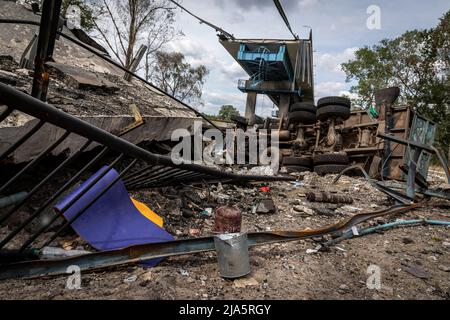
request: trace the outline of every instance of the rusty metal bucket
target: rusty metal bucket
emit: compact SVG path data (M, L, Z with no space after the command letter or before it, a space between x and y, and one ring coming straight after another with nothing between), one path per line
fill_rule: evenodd
M220 277L231 279L238 278L248 275L250 272L250 266L248 249L247 234L233 233L235 234L223 234L214 237L215 246L217 254Z

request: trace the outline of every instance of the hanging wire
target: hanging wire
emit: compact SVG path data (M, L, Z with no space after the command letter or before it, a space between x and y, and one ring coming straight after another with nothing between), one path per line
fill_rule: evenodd
M298 40L299 39L298 35L294 33L289 22L287 17L281 4L279 0L274 0L274 3L278 11L285 23L288 29L291 33L293 35L294 39Z
M234 40L235 38L233 35L227 32L221 28L201 18L185 8L175 1L171 0L169 0L170 2L179 7L179 8L198 20L201 22L199 23L203 23L212 28L217 32L218 32L223 36L229 39Z

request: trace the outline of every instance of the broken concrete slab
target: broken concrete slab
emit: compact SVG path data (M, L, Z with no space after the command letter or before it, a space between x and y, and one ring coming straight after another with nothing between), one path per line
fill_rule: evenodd
M98 73L91 72L75 66L69 65L53 62L48 62L49 70L50 74L60 78L70 87L77 89L82 89L87 90L91 89L96 90L102 90L106 92L111 93L118 91L120 89L117 85L112 82L108 80L102 75Z
M144 124L138 127L122 136L126 140L135 144L154 141L166 141L170 140L173 130L180 128L190 127L197 118L167 117L143 117ZM35 134L20 147L11 154L8 161L12 163L21 163L30 161L38 155L63 134L65 130L59 128L47 123ZM28 122L29 118L22 118L19 112L18 116L21 123L27 122L21 126L7 127L0 128L0 153L6 150L20 137L30 130L39 121L35 119ZM118 132L135 121L132 116L92 116L90 117L79 117L83 120L97 127L109 132ZM75 134L72 134L51 153L55 156L63 154L69 156L77 152L87 140ZM85 151L89 151L99 145L94 143Z

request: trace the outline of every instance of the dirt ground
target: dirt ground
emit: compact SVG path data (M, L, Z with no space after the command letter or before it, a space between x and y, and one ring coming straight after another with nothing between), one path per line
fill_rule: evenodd
M219 275L215 252L168 258L157 267L146 270L138 266L133 266L93 273L82 273L82 287L79 291L66 289L67 277L30 280L10 280L0 282L0 299L187 299L198 300L221 299L399 299L450 299L450 227L422 225L393 229L347 240L325 250L316 252L318 245L326 239L319 239L267 245L249 249L252 273L241 280L224 280ZM258 186L209 186L209 193L199 189L183 188L184 192L196 193L203 203L217 205L228 203L238 205L243 212L243 231L289 230L312 229L338 222L356 213L389 207L393 203L386 196L375 190L361 178L343 177L337 185L331 185L334 176L320 177L313 173L307 173L299 183L279 182L270 184L271 190L268 194L263 193ZM157 191L147 191L134 194L137 198L144 201L165 218L167 230L178 237L203 236L211 234L215 218L194 212L193 216L188 217L181 215L176 195L168 198L169 190ZM379 218L364 226L381 224L399 219L431 218L450 221L450 201L433 199L427 207L395 217ZM355 201L350 205L320 204L307 202L305 192L319 188L352 196ZM252 205L270 196L278 208L278 214L262 214L252 213ZM367 282L369 277L368 268L374 265L379 266L381 273L381 289L368 289ZM435 185L448 189L448 185L439 184Z

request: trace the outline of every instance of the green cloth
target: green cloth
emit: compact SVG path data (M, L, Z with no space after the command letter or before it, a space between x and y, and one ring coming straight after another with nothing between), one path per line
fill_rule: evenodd
M371 116L374 118L378 118L379 116L379 115L374 106L373 105L370 109L370 111L369 111Z

